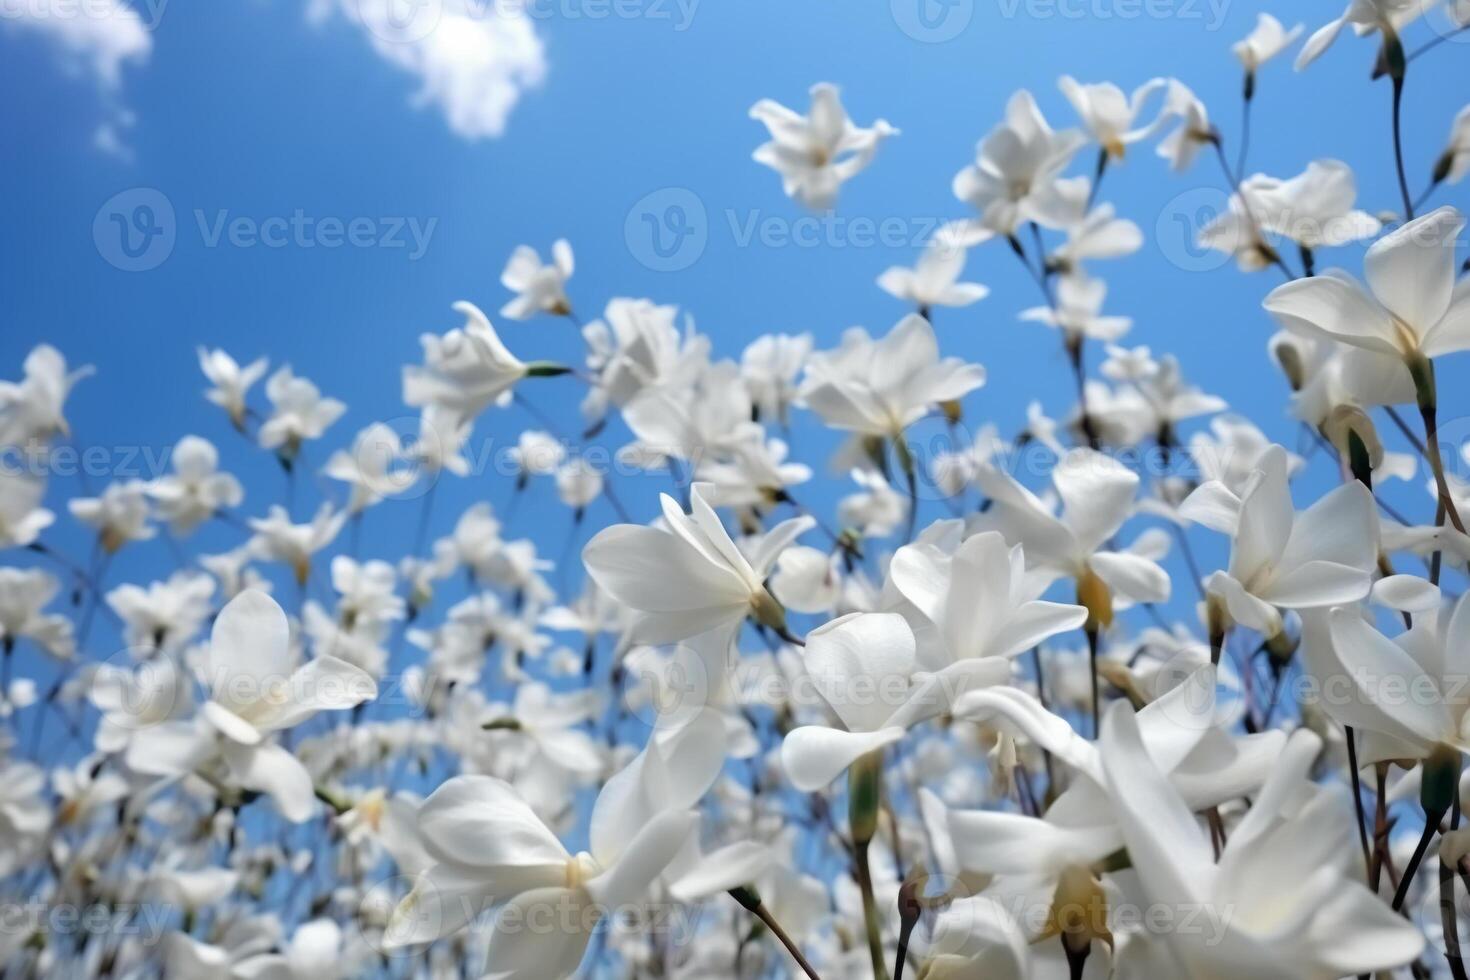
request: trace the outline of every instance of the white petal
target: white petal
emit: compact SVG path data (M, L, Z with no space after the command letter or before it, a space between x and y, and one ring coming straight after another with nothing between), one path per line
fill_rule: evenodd
M781 751L782 765L793 785L803 792L816 792L826 787L860 757L901 740L906 731L901 728L888 728L873 732L852 733L819 726L804 726L789 732L783 740Z

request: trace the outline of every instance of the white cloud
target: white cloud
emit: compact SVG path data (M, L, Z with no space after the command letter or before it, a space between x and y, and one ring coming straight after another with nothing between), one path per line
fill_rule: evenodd
M101 90L110 118L99 125L93 141L102 152L125 157L130 155L122 134L132 124L133 116L120 102L123 66L127 63L144 64L150 58L154 42L139 11L123 0L0 0L0 23L22 33L43 36L58 52L66 70L92 77ZM161 13L161 0L150 0L149 11Z
M139 12L123 0L0 0L0 22L13 25L25 32L41 34L58 48L67 66L92 75L105 91L114 92L120 88L122 64L131 61L144 64L152 53L153 41Z
M380 58L417 77L422 84L413 102L439 108L454 133L471 140L497 137L504 131L509 115L526 89L540 83L546 74L544 47L522 3L487 0L311 0L308 13L318 21L336 10L361 29Z

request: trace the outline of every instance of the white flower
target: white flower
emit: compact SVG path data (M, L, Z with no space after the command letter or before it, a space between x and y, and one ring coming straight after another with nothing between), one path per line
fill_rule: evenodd
M1068 208L1068 196L1086 198L1086 178L1061 190L1057 179L1086 139L1074 129L1055 133L1045 120L1030 93L1022 89L1007 104L1006 120L978 144L975 164L959 172L952 183L955 196L979 210L981 227L1008 236L1024 221L1034 221L1046 227L1062 227Z
M512 320L527 320L539 312L565 316L572 311L565 290L566 281L573 275L574 259L571 245L564 239L558 239L552 246L552 264L543 265L535 249L525 245L518 246L513 252L501 275L501 284L518 295L501 308L500 315Z
M405 454L397 433L383 423L374 423L356 434L351 450L340 450L332 454L323 469L324 475L349 485L349 496L344 511L352 517L390 496L408 490L415 476L411 470L398 469L394 466Z
M772 139L755 150L753 159L777 171L781 176L785 194L814 209L825 210L834 207L840 186L868 166L882 141L898 132L881 118L870 128L860 128L851 121L841 103L837 87L829 83L819 83L811 88L811 108L805 117L769 99L760 100L750 109L750 117L766 126Z
M309 523L294 524L287 509L273 504L266 518L251 518L248 524L255 533L249 545L256 555L284 563L292 569L298 584L303 584L308 580L312 556L332 543L343 528L347 516L344 512L334 511L330 504L323 504Z
M734 631L748 615L774 628L784 628L784 617L763 584L781 551L815 523L807 516L784 521L765 536L756 554L748 560L735 545L707 499L713 488L700 482L690 489L691 514L685 515L671 496L661 495L666 530L621 523L602 530L585 546L582 557L589 574L603 591L638 614L629 631L629 641L652 644L674 642L717 629Z
M1131 549L1111 550L1110 541L1132 512L1139 477L1115 459L1091 450L1077 449L1061 460L1052 472L1052 481L1064 506L1060 516L1007 474L987 464L981 467L976 482L993 500L980 525L1000 531L1008 541L1023 544L1025 561L1045 582L1068 576L1077 580L1079 600L1104 627L1111 621L1114 594L1129 602L1161 602L1170 596L1170 577L1157 565L1143 537Z
M29 474L16 467L0 465L0 548L25 547L34 543L42 530L54 523L54 514L41 506L46 492L46 483L41 477Z
M1158 155L1169 161L1173 171L1182 172L1191 166L1201 147L1211 142L1216 137L1205 106L1190 89L1176 79L1171 78L1161 119L1178 119L1179 123L1169 135L1161 141L1157 149Z
M1148 137L1165 118L1162 114L1152 125L1135 128L1136 122L1150 96L1166 86L1166 80L1159 78L1152 79L1136 89L1131 96L1126 96L1116 85L1109 83L1082 84L1065 74L1059 81L1060 88L1093 138L1110 158L1123 159L1128 145Z
M1424 13L1435 0L1350 0L1341 16L1320 28L1310 36L1299 53L1294 66L1299 72L1317 59L1336 39L1344 26L1351 24L1358 35L1364 36L1380 32L1385 26L1397 34Z
M927 669L940 670L963 659L1012 658L1057 634L1083 626L1088 611L1080 606L1041 601L1034 581L1028 579L1022 546L1009 547L999 533L985 532L966 539L952 554L933 543L917 542L898 549L888 571L896 590L917 609L918 660Z
M546 432L534 430L520 432L516 446L507 451L509 458L514 463L522 477L532 475L548 475L554 473L566 458L566 448L562 442Z
M1425 943L1422 935L1363 885L1347 788L1341 783L1318 786L1306 779L1322 743L1308 731L1297 732L1245 818L1233 829L1218 856L1186 803L1166 780L1142 740L1141 725L1126 702L1112 704L1104 721L1102 762L1124 840L1146 901L1173 908L1235 909L1235 913L1222 919L1223 933L1207 941L1202 931L1169 930L1159 935L1139 931L1130 943L1130 959L1139 976L1198 976L1247 970L1260 975L1324 978L1389 970L1415 960Z
M1344 273L1335 271L1282 284L1264 299L1264 307L1287 324L1321 332L1345 344L1411 361L1470 349L1470 280L1456 281L1455 243L1466 220L1455 208L1446 206L1408 223L1379 239L1368 250L1364 264L1368 289Z
M69 430L64 414L65 402L76 382L94 373L90 366L68 372L64 356L51 345L41 344L34 348L26 358L23 367L25 378L19 382L0 382L0 445L23 446L32 442L46 442L55 434L68 435Z
M171 458L174 474L155 479L148 484L147 493L154 500L159 516L168 521L173 532L180 535L188 533L221 510L238 506L243 500L243 489L236 477L218 470L218 452L210 442L198 436L185 436L175 445Z
M603 318L584 326L583 333L589 349L587 364L597 377L597 384L583 403L584 416L594 422L602 418L608 405L623 408L647 388L683 388L708 362L709 340L693 334L692 330L682 340L676 322L676 307L657 305L646 299L615 298L607 303Z
M197 571L183 570L175 573L166 581L154 582L146 588L124 583L106 594L107 604L122 618L127 643L138 650L137 656L180 649L193 640L211 613L210 600L216 587L212 577Z
M1221 482L1209 481L1196 489L1180 508L1181 516L1233 536L1228 570L1214 572L1206 582L1207 591L1224 603L1232 620L1271 639L1282 631L1280 608L1313 609L1354 602L1367 596L1377 558L1377 519L1370 493L1356 480L1342 484L1302 513L1295 512L1289 489L1287 456L1278 445L1264 453L1250 482L1239 497Z
M445 783L424 801L418 816L418 831L434 863L395 911L386 936L389 946L423 943L459 931L483 909L501 905L492 927L485 972L502 980L561 980L577 970L598 920L643 898L684 846L698 823L692 808L711 785L724 759L724 737L718 721L706 713L676 732L656 731L643 753L607 783L592 809L588 850L573 856L508 783L488 776L460 776ZM551 928L526 929L529 915L547 922Z
M874 470L854 469L849 474L852 480L860 486L859 491L845 496L838 501L837 516L844 526L856 528L863 537L884 537L893 533L904 521L909 511L910 501L902 494L894 489L882 474Z
M215 387L206 392L206 397L213 403L224 409L237 429L243 429L247 411L246 396L249 390L264 374L269 362L263 357L242 368L230 355L221 349L209 350L200 346L198 353L201 370Z
M1021 312L1020 318L1027 321L1043 323L1058 329L1068 338L1084 337L1109 342L1117 340L1131 328L1132 320L1127 317L1101 314L1101 310L1107 293L1107 284L1102 280L1077 273L1063 276L1058 280L1055 304L1030 308Z
M945 712L966 691L1003 683L1010 677L1009 661L1001 658L958 661L937 674L919 671L914 634L901 615L889 613L855 613L835 620L809 634L803 659L812 683L845 727L807 726L794 729L782 740L781 765L795 787L805 792L819 791L857 760L900 740L910 726Z
M604 484L602 474L583 457L578 456L571 459L558 468L555 474L555 481L558 495L563 504L577 511L581 511L601 495Z
M518 359L504 346L487 317L473 304L462 301L454 304L453 310L465 318L465 324L442 335L425 334L420 337L424 352L424 365L406 366L403 371L403 399L411 407L436 406L461 421L471 421L490 405L502 403L516 383L526 376L530 368Z
M7 649L13 649L20 640L29 640L49 654L59 659L70 659L75 651L72 623L65 615L44 613L44 609L55 597L61 586L55 577L39 569L0 568L0 643Z
M915 304L923 311L935 306L965 307L987 296L990 290L981 284L957 282L969 251L961 244L937 235L925 248L913 268L894 265L881 274L877 281L880 288L896 298Z
M109 553L115 552L128 542L151 539L157 530L149 524L150 512L147 497L148 485L139 479L110 483L99 498L74 498L68 502L70 513L78 520L96 529L103 548Z
M956 400L985 384L985 368L953 358L940 359L937 339L930 323L923 317L912 313L900 321L886 336L876 341L858 327L845 332L841 347L810 356L800 393L808 407L819 414L828 426L860 434L893 437L926 414L932 404Z
M322 397L317 387L307 379L295 376L289 366L282 366L266 382L266 392L273 408L271 415L262 423L258 436L260 445L267 449L280 449L288 455L294 454L302 442L318 438L346 411L346 405L337 399Z
M376 684L366 673L334 657L320 656L297 668L292 668L289 623L281 608L265 593L250 590L233 599L216 617L202 677L209 696L194 722L167 722L137 732L128 748L128 764L138 772L168 776L182 775L220 757L233 781L244 788L270 794L286 819L298 823L308 819L314 807L314 786L305 765L290 752L271 741L271 734L299 725L323 710L344 710L377 696Z
M787 421L787 407L796 399L796 381L813 346L812 335L765 334L754 341L742 352L740 374L749 391L751 401L762 418L783 423Z
M1257 22L1251 33L1231 47L1247 73L1254 73L1265 63L1278 55L1293 43L1305 28L1299 23L1288 31L1271 13L1257 13Z

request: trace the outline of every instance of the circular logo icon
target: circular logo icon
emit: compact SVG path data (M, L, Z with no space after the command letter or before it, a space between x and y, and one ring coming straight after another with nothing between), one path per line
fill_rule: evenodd
M414 44L430 36L439 26L443 16L443 0L354 0L359 21L376 39L392 44Z
M701 257L708 242L708 222L705 208L699 197L686 188L671 187L655 191L641 198L630 210L625 221L625 241L632 255L646 268L659 272L674 272L689 268Z
M953 39L966 30L974 14L974 0L890 0L891 13L897 26L909 37L924 43L942 43Z
M1167 260L1176 267L1188 272L1214 271L1230 261L1231 251L1203 246L1200 241L1200 232L1228 211L1229 195L1216 188L1202 187L1187 191L1172 198L1163 208L1156 223L1155 240Z
M681 644L668 655L649 647L640 649L624 660L621 692L628 717L637 719L650 730L682 727L709 704L712 678L718 678L728 671L729 655L718 650L706 640L701 640L702 648Z
M124 191L109 199L97 212L93 226L94 243L102 258L117 269L127 272L143 272L158 268L172 255L177 240L177 226L174 208L168 198L156 189L140 187Z
M91 672L88 697L102 713L109 730L122 732L139 731L170 720L192 703L190 680L170 657L145 648L125 648L95 666Z

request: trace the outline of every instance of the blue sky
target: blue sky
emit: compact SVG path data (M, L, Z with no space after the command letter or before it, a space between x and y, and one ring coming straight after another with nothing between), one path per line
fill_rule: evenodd
M326 440L334 449L371 421L402 418L400 365L418 358L418 334L457 325L449 304L467 298L494 312L506 298L497 277L513 246L570 238L578 257L571 298L586 319L613 296L645 296L689 310L721 355L734 356L761 331L811 331L823 347L854 323L885 332L905 310L872 283L886 265L911 261L933 222L966 214L949 187L1016 88L1031 88L1056 126L1074 122L1055 84L1060 74L1132 87L1155 75L1176 75L1200 94L1235 152L1241 73L1228 45L1248 32L1261 5L1214 0L955 0L942 44L915 39L912 2L621 0L546 0L532 7L546 78L520 95L499 138L466 139L438 104L414 105L419 79L389 61L341 11L313 23L304 0L227 0L146 7L148 57L123 66L116 86L69 62L51 36L0 20L0 168L7 192L0 196L0 365L12 377L29 347L46 340L99 372L77 390L69 413L80 444L162 450L190 431L213 439L249 488L245 511L256 514L280 489L273 462L239 443L220 413L202 401L196 344L289 364L351 407ZM1139 254L1099 269L1110 282L1109 311L1135 318L1128 342L1178 353L1189 377L1291 444L1284 389L1263 348L1272 326L1258 304L1276 276L1181 268L1180 213L1222 198L1219 169L1205 156L1189 174L1172 176L1148 145L1108 175L1102 195L1142 227L1148 242ZM1395 207L1387 82L1369 83L1372 47L1348 36L1303 75L1282 58L1262 73L1249 169L1291 177L1315 157L1338 157L1358 171L1361 208ZM835 81L859 124L881 116L903 130L843 192L829 248L744 243L750 222L786 224L805 215L749 155L765 134L745 113L762 96L805 110L810 84ZM990 367L990 384L969 400L971 418L1015 431L1032 397L1059 416L1071 406L1070 379L1054 333L1015 318L1037 298L1003 244L974 252L965 277L993 288L980 305L935 314L943 350ZM1448 43L1413 65L1405 107L1412 186L1421 188L1470 80L1464 44ZM111 198L140 188L163 196L175 214L173 252L149 272L116 269L93 229ZM291 218L369 220L379 236L403 224L402 247L240 247L208 238L219 220ZM702 253L675 273L652 269L637 234L640 200L667 201L670 187L688 191L704 211ZM507 344L527 358L574 359L579 343L564 322L501 325ZM367 554L405 551L417 505L391 504L370 515ZM527 395L565 431L577 429L575 384L551 380ZM444 493L437 529L472 499L507 500L508 482L489 477ZM561 552L566 518L537 507L520 529L553 556ZM864 246L843 221L898 219L906 231L897 247ZM517 409L484 418L476 435L503 441L534 421ZM1336 10L1324 5L1276 4L1273 13L1313 29ZM111 153L95 146L96 131L127 112L136 115ZM619 487L636 513L650 515L657 482ZM162 574L157 550L122 560L119 575ZM217 550L234 536L216 528L189 549ZM1360 249L1322 258L1359 269ZM1440 192L1434 202L1465 204L1463 186ZM429 233L419 256L407 224ZM1441 374L1448 393L1463 365Z

